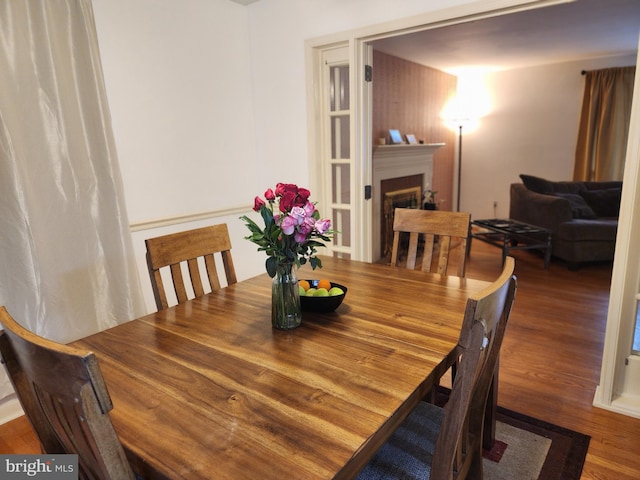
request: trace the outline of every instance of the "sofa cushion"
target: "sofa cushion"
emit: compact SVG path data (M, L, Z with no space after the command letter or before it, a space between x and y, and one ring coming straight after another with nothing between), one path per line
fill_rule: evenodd
M588 205L586 201L581 195L572 193L553 193L552 195L557 197L564 198L568 200L572 211L573 218L580 219L594 219L598 217L592 207Z
M618 217L621 198L621 188L610 188L612 189L594 190L585 190L580 192L580 194L585 200L587 204L591 207L598 217Z
M585 184L584 185L586 190L598 190L614 188L622 188L622 181L586 181L581 183Z
M539 193L549 193L553 192L552 182L542 178L530 175L522 174L521 173L520 177L525 186L530 190Z
M585 190L584 182L572 181L561 181L555 182L531 175L521 174L520 177L527 188L528 189L537 193L545 194L558 193L566 193L577 194L583 190Z
M615 243L618 223L617 219L607 218L599 218L595 220L581 219L577 219L567 222L562 223L554 235L554 239L576 242L586 242L599 241Z

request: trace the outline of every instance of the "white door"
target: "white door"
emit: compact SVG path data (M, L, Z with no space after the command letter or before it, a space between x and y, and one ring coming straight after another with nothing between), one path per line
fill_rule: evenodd
M354 232L352 221L354 217L354 193L355 189L353 172L352 121L351 69L349 63L349 46L343 46L324 50L320 54L321 70L321 101L320 105L321 119L321 147L320 170L322 185L323 209L329 207L329 213L321 212L323 216L330 215L333 227L336 232L330 250L335 256L351 258Z
M370 113L371 80L367 78L365 69L355 70L351 67L362 62L371 65L372 50L370 46L362 44L357 52L353 51L347 42L337 46L324 46L315 52L315 74L317 89L316 107L318 115L314 120L320 128L315 139L318 153L315 172L319 177L318 185L322 193L322 216L330 215L334 229L338 232L329 250L335 256L367 261L371 260L371 179L371 168ZM324 214L328 206L331 213Z

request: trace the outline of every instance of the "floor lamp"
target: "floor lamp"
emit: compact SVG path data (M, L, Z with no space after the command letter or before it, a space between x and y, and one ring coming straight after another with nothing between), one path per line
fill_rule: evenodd
M458 150L458 161L457 184L457 204L456 204L458 213L460 210L461 186L461 180L462 158L462 132L463 126L461 122L459 126Z

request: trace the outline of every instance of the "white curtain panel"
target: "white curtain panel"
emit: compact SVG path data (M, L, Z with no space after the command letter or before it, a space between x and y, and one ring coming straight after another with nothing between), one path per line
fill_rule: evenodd
M92 8L90 0L0 0L0 302L18 322L39 335L61 342L69 342L142 315L145 311L132 245L106 95Z

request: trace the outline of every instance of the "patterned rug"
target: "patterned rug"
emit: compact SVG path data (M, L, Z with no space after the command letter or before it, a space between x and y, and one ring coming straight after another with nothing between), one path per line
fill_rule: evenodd
M579 480L590 440L589 436L499 407L497 408L496 441L491 451L484 451L484 480Z
M492 449L483 451L484 480L580 480L581 475L590 440L590 436L497 406L496 440ZM436 404L443 406L446 402L450 392L448 388L441 386L437 388Z

